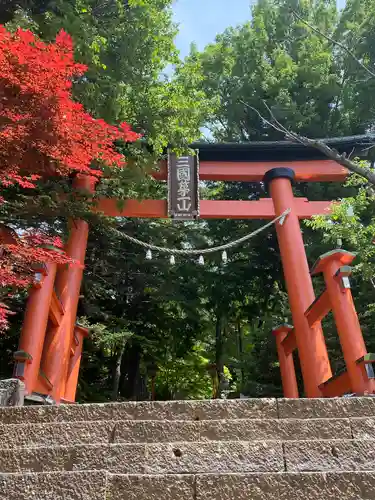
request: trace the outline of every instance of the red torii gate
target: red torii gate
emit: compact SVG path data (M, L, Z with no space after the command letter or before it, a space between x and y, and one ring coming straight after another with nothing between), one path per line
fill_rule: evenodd
M200 164L200 180L263 182L272 197L254 201L200 200L200 218L271 219L291 209L283 224L275 224L294 326L282 325L275 329L281 374L285 397L299 397L293 360L293 350L298 349L306 397L339 396L351 391L360 394L375 392L372 367L373 357L367 353L348 283L349 266L355 255L339 250L323 255L313 269L313 274L323 272L327 290L316 299L306 256L299 220L329 212L330 201L309 201L305 198L294 198L292 187L293 181L314 182L345 181L347 170L334 161L321 158L317 152L291 143L266 143L193 145L199 150ZM30 292L18 350L15 354L15 376L25 382L26 396L30 399L42 399L57 403L70 403L75 401L83 341L88 331L75 323L83 271L80 267L58 267L50 263L39 270L39 278ZM128 200L120 210L116 200L101 199L96 209L108 216L167 218L167 200ZM334 314L347 369L342 375L333 378L320 320L331 310ZM86 221L79 220L72 223L66 249L67 255L84 263L89 227ZM358 137L331 141L340 151L349 151L362 143ZM93 190L92 178L78 176L74 181L75 189ZM156 179L163 180L167 178L166 163L161 162L160 171L153 173Z

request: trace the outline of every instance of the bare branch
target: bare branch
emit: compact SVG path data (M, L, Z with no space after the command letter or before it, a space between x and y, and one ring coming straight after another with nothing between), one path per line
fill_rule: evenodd
M375 73L362 63L350 49L341 43L321 31L317 28L313 26L299 15L296 11L292 9L291 11L294 16L307 26L313 31L335 45L339 47L347 53L360 66L373 78L375 78Z
M365 178L373 185L375 185L375 174L370 169L364 168L359 165L355 162L351 160L344 154L340 154L335 150L331 148L325 143L322 141L299 136L302 141L306 146L310 146L322 152L329 158L335 161L345 167L349 170Z
M348 156L349 160L350 159L355 151L355 147L353 147L349 155Z
M362 152L367 152L374 148L375 146L375 144L374 144L366 148L364 148L363 147Z
M266 104L265 104L267 108L270 112L271 116L275 121L275 123L273 123L266 119L259 111L259 110L241 100L239 102L241 103L248 108L255 112L262 121L262 122L266 124L275 130L285 135L288 135L291 139L292 133L285 129L285 127L276 120ZM302 143L301 141L298 141L298 136L293 136L293 140L295 140Z
M341 154L327 145L326 143L321 140L308 138L289 130L280 123L274 116L268 105L264 103L271 116L271 121L266 119L257 109L241 100L240 102L253 111L260 117L262 121L270 126L275 130L283 133L286 138L294 142L300 143L307 147L311 147L320 151L330 159L335 161L351 171L365 178L371 184L375 186L375 173L369 169L362 167L357 163L348 158L345 153Z
M274 114L271 109L263 99L263 103L270 115L273 121L274 124L275 122L279 130L283 131L284 134L289 138L297 142L303 143L299 136L295 133L291 131L288 129L277 120Z

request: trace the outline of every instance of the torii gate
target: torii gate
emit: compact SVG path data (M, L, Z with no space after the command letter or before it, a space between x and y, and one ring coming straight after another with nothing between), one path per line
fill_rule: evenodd
M374 374L372 368L375 357L367 353L351 294L348 276L354 255L342 250L336 250L320 257L310 274L299 221L329 211L330 201L309 201L305 198L294 197L292 187L293 181L314 182L345 181L347 170L337 163L323 158L317 151L286 142L263 142L242 144L196 144L191 147L199 150L201 180L263 182L271 197L254 201L200 200L200 218L271 219L291 209L283 224L276 223L276 229L294 326L282 325L274 329L277 344L284 395L289 398L299 398L292 352L298 349L305 394L309 398L339 396L349 392L363 394L375 392ZM28 300L19 348L14 357L16 362L14 375L25 382L26 398L54 403L73 403L75 399L83 341L89 332L75 323L83 271L80 267L58 267L50 263L39 270ZM108 216L168 218L167 200L128 200L123 209L119 209L116 199L102 199L97 209ZM333 311L346 365L346 371L333 378L321 324L322 317ZM71 224L66 250L69 256L83 263L85 258L89 227L86 221L78 220ZM331 145L342 152L350 152L361 144L361 138L330 139ZM315 299L311 275L323 273L327 289ZM90 177L77 177L74 181L75 189L94 190ZM155 179L166 180L168 175L166 164L161 162L159 171L154 173Z

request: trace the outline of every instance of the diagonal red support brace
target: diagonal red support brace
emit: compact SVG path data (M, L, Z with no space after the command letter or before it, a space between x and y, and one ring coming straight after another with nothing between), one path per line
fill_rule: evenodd
M330 302L327 290L326 290L321 293L306 311L305 315L308 321L310 327L314 327L318 323L330 312L331 308Z
M284 349L286 355L293 353L293 351L297 349L297 347L294 329L288 333L288 334L282 342L282 345Z
M310 327L314 327L330 312L331 308L329 298L326 290L320 295L316 299L305 312L305 315L308 321ZM288 332L288 334L282 342L283 347L286 355L291 354L297 347L294 329Z

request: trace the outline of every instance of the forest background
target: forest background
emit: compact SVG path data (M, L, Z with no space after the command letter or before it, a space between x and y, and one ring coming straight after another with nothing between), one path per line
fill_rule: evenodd
M270 126L253 108L266 118L268 111L289 130L310 138L362 135L375 138L375 77L370 74L375 66L375 0L348 0L345 8L338 12L335 0L260 0L253 8L250 22L229 28L201 52L192 44L189 56L181 61L174 42L178 28L173 21L171 0L13 0L0 4L0 22L7 30L28 29L46 42L52 42L62 28L72 36L76 61L89 67L84 76L73 81L74 98L92 115L114 125L126 120L143 138L135 144L118 146L129 162L129 167L116 174L107 185L102 181L101 191L121 199L166 197L166 186L149 178L147 168L171 144L180 149L200 138L204 127L212 141L284 140L286 135ZM79 309L80 322L91 327L91 334L85 342L79 382L78 400L87 401L149 398L152 379L158 399L211 397L213 368L220 376L224 390L251 396L280 396L282 391L272 326L291 321L275 233L273 229L230 251L225 266L220 254L209 256L201 267L194 258L180 257L173 266L165 255L154 253L152 260L147 260L143 249L125 240L114 228L148 242L167 247L202 247L218 245L239 238L262 225L262 221L213 220L188 223L154 220L122 219L111 221L92 216L85 208L74 203L57 206L54 195L62 189L62 183L39 183L32 208L22 187L3 187L1 193L8 203L0 205L1 218L16 227L50 228L65 239L67 216L81 216L90 222L89 242ZM295 194L314 200L343 200L331 217L321 217L302 226L310 264L341 241L344 248L358 253L352 284L355 301L369 352L375 351L375 284L372 272L375 256L375 197L372 185L360 176L351 176L346 184L297 184ZM25 289L9 295L5 286L2 297L12 312L8 327L0 335L0 378L11 376L27 295ZM261 184L210 182L201 187L204 197L219 199L257 199L267 196ZM328 315L323 324L333 370L338 371L344 364L332 318ZM374 150L370 146L364 166L371 169ZM323 285L317 280L316 291Z

